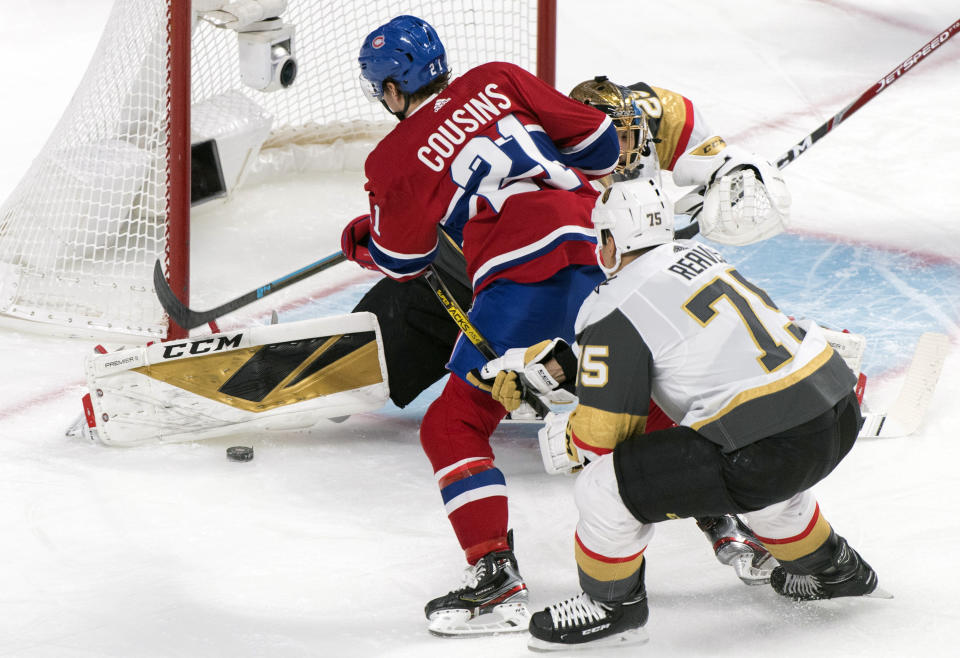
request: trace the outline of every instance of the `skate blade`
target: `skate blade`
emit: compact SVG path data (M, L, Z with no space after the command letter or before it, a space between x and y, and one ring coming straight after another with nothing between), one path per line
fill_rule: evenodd
M435 636L449 638L489 636L509 633L526 632L529 626L530 612L525 603L506 603L494 607L492 611L472 617L469 610L447 610L434 613L429 620L428 631Z
M612 648L641 645L649 642L649 636L644 627L632 629L607 637L582 643L570 644L550 642L532 636L528 642L528 649L534 652L541 653L563 651L571 651L594 650L605 648Z
M893 594L886 590L878 586L871 593L864 595L871 598L890 599L894 598Z
M752 586L764 585L770 582L772 572L774 567L778 566L777 560L771 558L765 562L763 568L754 566L752 560L752 555L742 555L730 563L740 580L747 585ZM770 565L768 569L766 565Z

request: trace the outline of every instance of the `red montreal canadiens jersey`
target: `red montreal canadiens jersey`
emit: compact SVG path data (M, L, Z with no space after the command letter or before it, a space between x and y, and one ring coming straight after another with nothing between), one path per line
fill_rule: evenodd
M619 145L614 125L604 113L568 98L516 65L497 62L478 66L452 82L442 93L428 99L389 133L367 158L365 170L371 207L371 257L386 274L401 281L423 273L437 252L438 223L462 246L475 293L499 277L522 283L544 280L568 264L595 264L591 211L598 192L587 182L611 172L619 157Z

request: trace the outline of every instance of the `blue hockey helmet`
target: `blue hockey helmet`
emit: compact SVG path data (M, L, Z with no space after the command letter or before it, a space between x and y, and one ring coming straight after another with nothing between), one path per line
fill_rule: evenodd
M449 71L444 48L435 30L425 20L409 15L401 15L372 31L364 40L358 58L361 70L360 79L364 94L371 100L381 100L383 96L383 82L388 79L396 82L402 92L412 94L427 84Z

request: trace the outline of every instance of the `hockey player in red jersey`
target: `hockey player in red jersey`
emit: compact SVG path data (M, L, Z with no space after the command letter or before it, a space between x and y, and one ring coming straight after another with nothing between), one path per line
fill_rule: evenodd
M571 369L568 362L544 362L558 382L575 382L578 403L564 427L553 426L549 441L563 444L567 460L586 465L576 478L575 499L580 513L574 543L582 593L532 615L530 647L539 651L570 649L572 645L619 646L646 641L645 550L658 522L704 514L741 513L780 564L770 578L774 591L798 601L881 594L876 573L823 516L810 487L828 475L853 446L861 423L853 373L829 344L817 324L790 322L765 292L748 281L714 249L690 240L673 241L672 210L653 179L618 182L605 191L594 212L599 262L609 278L586 299L575 322L579 360ZM644 434L651 396L679 425ZM495 389L509 376L501 371Z
M607 114L566 97L522 69L508 63L485 63L450 82L444 49L434 29L416 17L400 16L370 33L360 50L361 81L369 98L378 100L401 121L369 155L365 168L370 205L368 250L374 265L399 282L420 276L436 258L441 240L438 229L462 248L474 297L469 318L498 353L560 334L572 340L573 321L582 299L604 278L594 259L595 239L589 218L597 193L589 181L612 172L620 154L616 130ZM525 630L527 593L508 539L505 478L495 464L488 438L506 413L473 373L487 361L471 343L460 337L447 364L452 374L439 398L427 410L421 426L421 443L432 465L450 519L470 566L468 586L427 603L431 631L440 634L474 634Z

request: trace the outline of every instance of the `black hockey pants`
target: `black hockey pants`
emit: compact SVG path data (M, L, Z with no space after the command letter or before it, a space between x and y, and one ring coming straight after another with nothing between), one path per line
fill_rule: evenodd
M676 518L714 516L754 511L784 500L811 487L829 474L852 447L862 422L857 397L852 392L832 408L812 420L791 429L760 440L728 453L689 427L679 426L631 438L617 446L614 452L614 465L620 494L626 506L640 522L651 523Z

